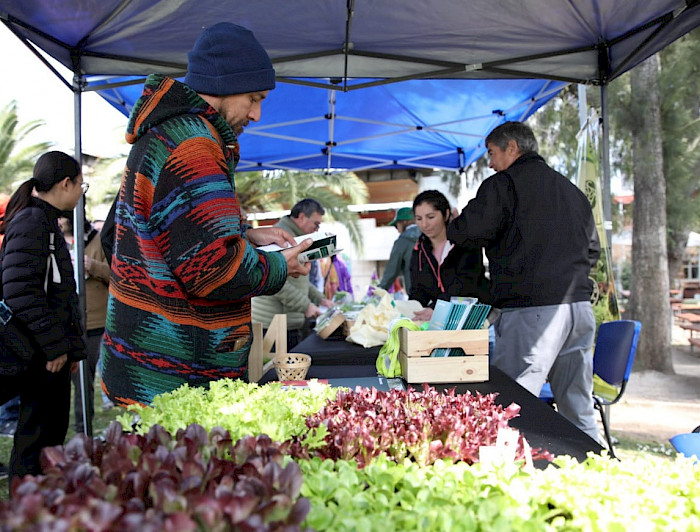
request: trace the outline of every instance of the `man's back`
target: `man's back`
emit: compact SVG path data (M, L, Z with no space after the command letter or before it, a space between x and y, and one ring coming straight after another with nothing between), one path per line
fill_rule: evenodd
M484 226L471 215L470 226L457 229L475 237L484 243L497 307L538 306L583 301L590 297L591 282L588 278L590 268L595 262L600 250L590 204L584 194L566 178L549 167L538 154L531 152L523 155L505 171L499 172L485 181L475 199L464 210L483 213ZM498 230L487 227L498 208L504 212ZM487 200L487 196L501 198L502 203L497 206Z

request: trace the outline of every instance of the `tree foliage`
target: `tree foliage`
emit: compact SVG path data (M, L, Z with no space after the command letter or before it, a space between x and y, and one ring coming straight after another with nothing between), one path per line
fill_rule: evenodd
M22 142L33 131L45 124L42 120L36 120L23 124L19 123L17 102L13 100L0 111L0 192L12 193L17 184L31 177L34 164L37 158L53 145L49 142L43 142L21 147Z
M564 89L550 102L539 110L531 120L531 126L538 140L539 152L551 166L564 175L570 178L576 175L577 165L577 134L579 130L578 95L576 85L569 85Z
M672 279L679 275L689 232L700 227L700 64L697 59L700 55L700 31L696 30L660 53L662 73L659 82L662 99L661 109L663 128L663 145L664 173L666 177L667 221L667 241L669 260L669 273Z

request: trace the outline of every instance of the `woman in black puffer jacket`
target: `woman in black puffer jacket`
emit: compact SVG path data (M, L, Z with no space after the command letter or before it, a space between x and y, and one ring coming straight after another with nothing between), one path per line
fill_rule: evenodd
M456 246L447 240L446 228L451 218L451 209L448 199L438 190L426 190L414 198L413 210L416 223L422 233L415 245L411 260L411 289L408 297L419 302L425 307L414 315L414 319L429 322L437 299L449 300L453 296L462 296L475 297L482 303L490 303L490 297L481 250L475 247L466 247Z
M10 464L10 477L41 474L40 457L42 448L63 444L68 427L70 404L70 372L72 363L84 358L84 344L73 270L70 254L58 224L59 215L75 207L83 194L83 179L79 162L64 153L54 151L42 155L35 165L32 178L21 185L11 198L0 226L0 233L4 235L0 256L2 268L2 294L5 304L12 310L12 318L30 340L32 351L27 362L17 361L17 367L13 369L7 359L12 355L5 350L1 353L5 374L0 375L0 404L19 394L21 407Z

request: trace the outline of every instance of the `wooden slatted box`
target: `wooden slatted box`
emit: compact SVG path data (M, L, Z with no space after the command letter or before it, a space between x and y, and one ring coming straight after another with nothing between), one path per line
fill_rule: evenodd
M399 357L403 378L409 383L483 382L489 380L488 329L450 331L446 330L434 331L410 331L402 328L399 333L400 347ZM459 347L464 351L465 356L431 357L432 351L437 348L452 348Z
M342 312L336 310L333 314L330 320L319 330L317 329L316 331L319 337L323 339L327 339L333 332L343 325L346 320Z

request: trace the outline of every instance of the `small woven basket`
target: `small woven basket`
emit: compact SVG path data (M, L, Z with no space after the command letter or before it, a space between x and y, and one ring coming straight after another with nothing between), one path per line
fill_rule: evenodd
M310 356L306 354L296 353L290 353L275 357L274 364L279 381L304 380L312 360Z

